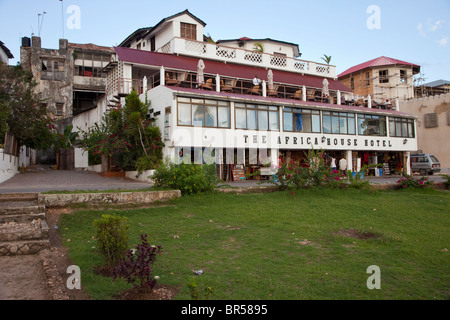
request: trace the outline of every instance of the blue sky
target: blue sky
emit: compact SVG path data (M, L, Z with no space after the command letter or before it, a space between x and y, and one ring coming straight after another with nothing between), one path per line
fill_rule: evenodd
M20 58L21 37L40 34L43 48L58 48L58 39L64 37L74 43L93 43L106 46L115 46L138 28L153 26L162 19L187 9L207 24L204 31L215 40L239 38L245 36L251 38L270 38L299 44L303 59L320 62L323 54L332 56L331 64L336 65L338 74L350 67L381 56L386 56L420 65L425 82L441 79L450 80L450 0L444 0L390 0L339 0L305 1L283 0L230 0L224 1L182 0L158 1L130 0L126 1L108 0L0 0L0 38L16 57L9 62L15 65ZM79 19L75 21L76 11L67 11L72 6L79 9Z

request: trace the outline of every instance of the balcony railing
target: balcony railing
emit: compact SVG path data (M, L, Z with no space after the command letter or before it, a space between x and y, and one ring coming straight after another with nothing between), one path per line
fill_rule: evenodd
M175 37L166 44L157 50L158 52L179 54L207 59L223 61L274 69L331 78L336 78L336 68L335 66L308 61L282 56L230 47L219 45L213 43L201 42Z

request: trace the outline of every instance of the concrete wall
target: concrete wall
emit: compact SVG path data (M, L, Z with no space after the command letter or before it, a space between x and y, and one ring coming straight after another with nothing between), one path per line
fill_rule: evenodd
M17 173L18 173L18 161L17 157L11 155L5 154L4 153L4 149L0 149L0 183L1 183L11 178Z
M445 171L450 172L450 126L448 120L450 109L450 94L445 94L435 96L403 101L400 104L400 110L414 115L418 118L417 125L417 130L416 134L418 143L418 150L420 150L424 153L432 153L441 161L441 168L447 169ZM424 115L430 113L437 113L438 122L438 126L433 128L425 128Z
M98 193L65 194L44 194L40 193L38 197L38 203L46 206L47 207L61 207L73 204L85 203L90 205L103 204L147 204L169 200L181 197L181 192L178 190L170 190L166 191L131 192Z

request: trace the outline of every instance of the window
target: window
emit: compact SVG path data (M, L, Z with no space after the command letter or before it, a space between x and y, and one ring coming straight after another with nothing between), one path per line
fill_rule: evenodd
M424 124L425 128L431 128L438 127L438 120L437 113L429 113L424 115Z
M230 113L229 102L213 100L178 97L178 125L183 126L194 126L220 128L230 128Z
M81 66L75 66L75 75L87 77L94 77L105 78L106 76L106 74L101 72L101 68L96 68Z
M366 78L365 82L367 88L368 87L370 86L370 72L366 72Z
M56 103L56 115L63 115L64 113L64 104L62 103Z
M320 133L321 131L320 110L314 110L295 108L285 107L283 113L283 127L284 131L302 132L313 133Z
M380 70L379 73L379 82L382 83L389 83L388 70Z
M354 90L355 88L354 83L354 79L352 76L350 79L350 86L351 90Z
M267 131L279 130L279 120L278 107L274 106L265 106L261 105L257 106L248 104L236 103L235 108L236 125L236 129L260 130Z
M187 39L190 40L196 40L197 38L197 36L196 25L194 24L185 23L181 22L181 38Z
M358 133L359 135L382 136L386 136L386 118L383 116L371 115L363 114L359 114L357 118L358 118Z
M355 134L355 114L353 113L337 112L333 112L323 111L323 133L344 134Z
M401 83L405 83L406 85L407 81L407 74L406 70L400 70L400 81Z
M403 137L414 138L414 120L412 119L398 118L390 118L389 121L389 133L391 137Z
M64 62L62 61L50 60L42 60L41 63L41 79L44 80L53 80L60 81L64 80Z

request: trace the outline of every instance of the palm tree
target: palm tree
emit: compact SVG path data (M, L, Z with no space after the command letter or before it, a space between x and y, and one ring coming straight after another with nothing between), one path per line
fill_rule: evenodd
M330 56L328 56L324 54L323 57L320 58L323 60L328 64L330 64L331 60L332 57Z

